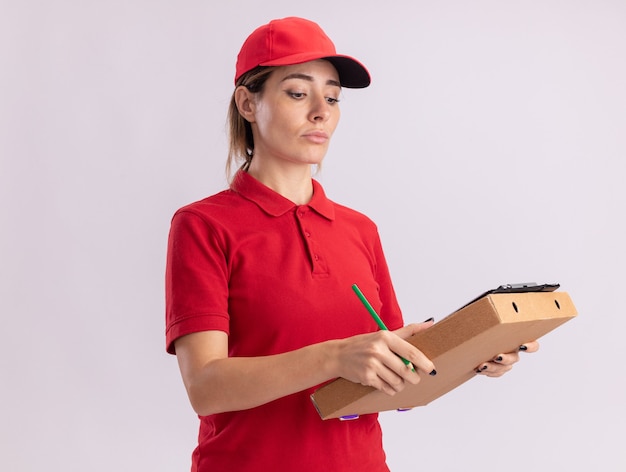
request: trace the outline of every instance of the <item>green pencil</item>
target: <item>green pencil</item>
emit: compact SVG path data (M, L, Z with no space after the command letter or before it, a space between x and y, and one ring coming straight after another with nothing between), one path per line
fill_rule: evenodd
M382 320L379 316L356 284L353 284L352 287L353 290L361 301L377 324L380 330L384 330L387 331L388 329ZM414 373L415 371L414 366L408 360L399 356L406 366L407 365Z

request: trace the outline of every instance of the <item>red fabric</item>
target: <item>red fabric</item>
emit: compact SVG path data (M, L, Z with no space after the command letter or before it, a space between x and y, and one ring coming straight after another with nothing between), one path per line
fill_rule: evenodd
M260 356L290 351L310 344L377 330L376 325L351 289L356 282L391 330L402 326L402 318L391 283L376 227L367 217L327 199L320 184L313 180L314 194L310 204L297 206L246 174L240 171L230 189L180 209L173 217L169 241L166 276L166 349L174 354L174 341L185 334L206 330L222 330L229 333L229 356ZM199 444L193 455L193 471L205 472L227 470L233 472L254 470L291 471L386 471L381 433L376 415L366 415L354 421L321 420L310 399L313 388L249 410L200 417Z
M324 32L318 24L306 19L294 17L273 20L266 24L259 27L251 33L242 46L237 58L235 78L235 86L242 75L258 66L282 66L298 64L319 59L326 59L334 65L339 74L341 85L350 88L363 88L368 86L371 81L369 73L365 66L355 59L349 56L337 54L333 42Z

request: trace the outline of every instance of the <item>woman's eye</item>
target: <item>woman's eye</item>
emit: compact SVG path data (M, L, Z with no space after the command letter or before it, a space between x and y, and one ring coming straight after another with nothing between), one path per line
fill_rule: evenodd
M299 99L303 98L306 95L302 92L288 92L288 95L292 97L292 98Z
M326 99L329 104L334 104L339 103L340 100L337 98L331 97L327 97Z

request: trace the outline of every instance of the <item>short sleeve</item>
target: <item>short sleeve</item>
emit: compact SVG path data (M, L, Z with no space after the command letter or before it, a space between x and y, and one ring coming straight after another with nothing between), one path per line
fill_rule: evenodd
M228 266L223 239L206 218L191 211L182 209L173 216L168 241L165 288L166 304L166 349L168 353L175 354L174 341L179 337L195 332L211 330L220 330L229 334L228 296Z

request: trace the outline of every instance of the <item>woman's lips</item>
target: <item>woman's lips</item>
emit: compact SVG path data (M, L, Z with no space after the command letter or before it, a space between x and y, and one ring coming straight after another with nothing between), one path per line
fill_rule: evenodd
M327 142L329 138L328 134L324 132L320 131L312 131L314 132L309 132L304 134L304 137L310 141L317 144L323 144Z

